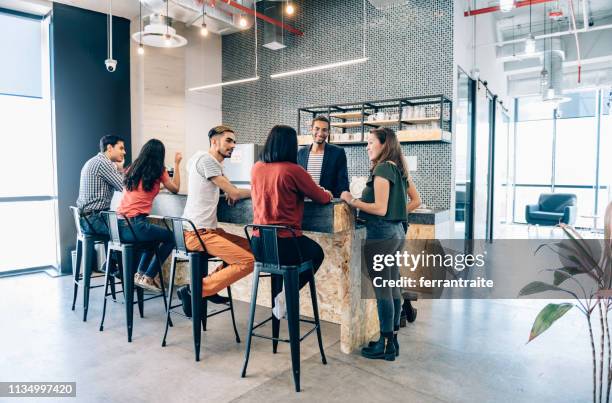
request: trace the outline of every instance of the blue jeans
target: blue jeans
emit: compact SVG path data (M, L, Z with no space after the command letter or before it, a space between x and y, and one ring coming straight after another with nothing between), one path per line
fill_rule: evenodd
M87 235L97 235L108 236L109 231L106 223L105 219L101 213L93 213L85 217L80 218L81 231Z
M138 268L138 273L143 274L151 278L155 277L159 272L163 263L171 253L175 245L173 233L166 228L150 223L145 215L141 215L129 219L134 233L129 228L126 220L119 220L119 230L122 241L127 243L138 242L144 242L159 243L158 248L158 253L156 257L153 250L146 250L142 252ZM158 262L157 256L159 256Z
M403 247L406 235L402 221L388 221L378 218L371 218L366 223L366 242L364 248L364 254L368 263L368 274L373 282L375 277L379 277L384 280L398 280L400 276L398 266L385 267L381 272L373 270L370 265L373 260L373 255L378 254L387 254L392 255ZM379 319L381 333L389 333L399 329L401 312L402 299L400 287L374 287L377 303L377 308Z

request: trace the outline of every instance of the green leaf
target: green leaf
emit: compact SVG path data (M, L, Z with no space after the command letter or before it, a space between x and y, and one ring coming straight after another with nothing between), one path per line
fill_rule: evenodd
M572 308L574 304L568 303L564 303L560 304L549 304L543 308L537 316L533 324L530 334L529 338L528 343L548 329L554 322L560 318Z
M528 284L521 289L518 296L523 296L530 295L547 291L566 291L554 285L549 284L541 281L535 281Z
M584 272L580 270L575 267L562 267L564 268L554 269L554 278L553 285L558 286L562 284L566 280L575 275L579 274L583 274Z

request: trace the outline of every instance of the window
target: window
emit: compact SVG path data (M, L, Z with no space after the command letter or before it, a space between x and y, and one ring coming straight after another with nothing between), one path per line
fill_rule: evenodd
M34 16L30 17L0 12L0 51L8 62L0 65L0 130L2 134L4 178L0 193L0 215L2 222L0 229L0 242L2 249L0 256L0 273L38 267L57 266L57 212L55 190L55 179L50 91L48 21ZM32 243L36 244L36 253L32 253Z
M540 97L530 97L517 100L516 144L514 157L516 169L514 200L514 222L525 222L525 205L536 204L541 193L574 193L577 197L578 216L574 226L590 229L594 223L593 215L602 218L611 196L610 187L612 180L612 163L604 151L612 148L612 122L605 105L608 95L606 91L599 90L566 94L571 100L559 105L556 111L539 101ZM604 223L600 218L597 223L600 229ZM599 167L596 166L599 154Z
M597 140L597 120L594 116L584 118L557 119L556 123L555 160L555 185L574 185L595 186L595 175Z
M515 180L518 185L523 184L551 184L552 175L553 131L553 122L549 120L543 120L539 121L534 121L518 122L516 127L517 131L516 138L516 152L517 159Z

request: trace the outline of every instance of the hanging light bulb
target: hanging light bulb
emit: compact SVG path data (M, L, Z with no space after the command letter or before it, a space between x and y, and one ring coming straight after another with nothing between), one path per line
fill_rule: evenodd
M536 41L534 36L531 32L528 37L525 41L525 54L528 55L532 55L535 53L536 49Z
M292 3L288 3L285 9L287 15L293 15L295 11L295 8Z
M534 54L536 49L536 45L535 38L532 32L532 6L530 2L529 7L529 33L528 37L525 42L525 54L528 55L532 55Z
M514 0L500 0L500 6L499 4L500 10L500 11L504 12L508 12L512 10L514 7Z
M242 15L240 16L239 25L243 28L247 26L247 22L246 18Z
M138 55L142 55L141 56L145 54L144 48L142 44L139 44L138 50L137 51Z
M165 41L166 42L164 42L167 47L170 47L172 44L172 38L170 34L166 34L164 35Z
M205 20L206 18L206 4L207 3L203 2L202 7L202 24L200 32L202 36L206 37L208 35L208 31Z
M549 83L549 74L546 68L544 66L540 73L540 84L543 89L547 88Z

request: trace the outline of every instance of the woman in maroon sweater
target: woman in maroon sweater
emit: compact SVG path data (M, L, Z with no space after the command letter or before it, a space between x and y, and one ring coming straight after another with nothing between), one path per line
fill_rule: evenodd
M326 204L332 201L332 194L317 185L305 169L297 164L297 154L298 146L296 130L288 126L278 125L272 128L267 139L259 161L253 166L251 178L251 193L254 216L254 224L286 225L294 229L303 261L311 260L315 273L322 264L324 257L323 250L316 242L302 234L301 228L304 206L304 197L308 197L317 203ZM278 249L280 264L285 265L299 264L299 255L290 231L281 229L278 234ZM257 258L260 253L261 244L259 238L254 233L253 240L253 252ZM299 288L307 284L311 275L307 270L300 275Z

